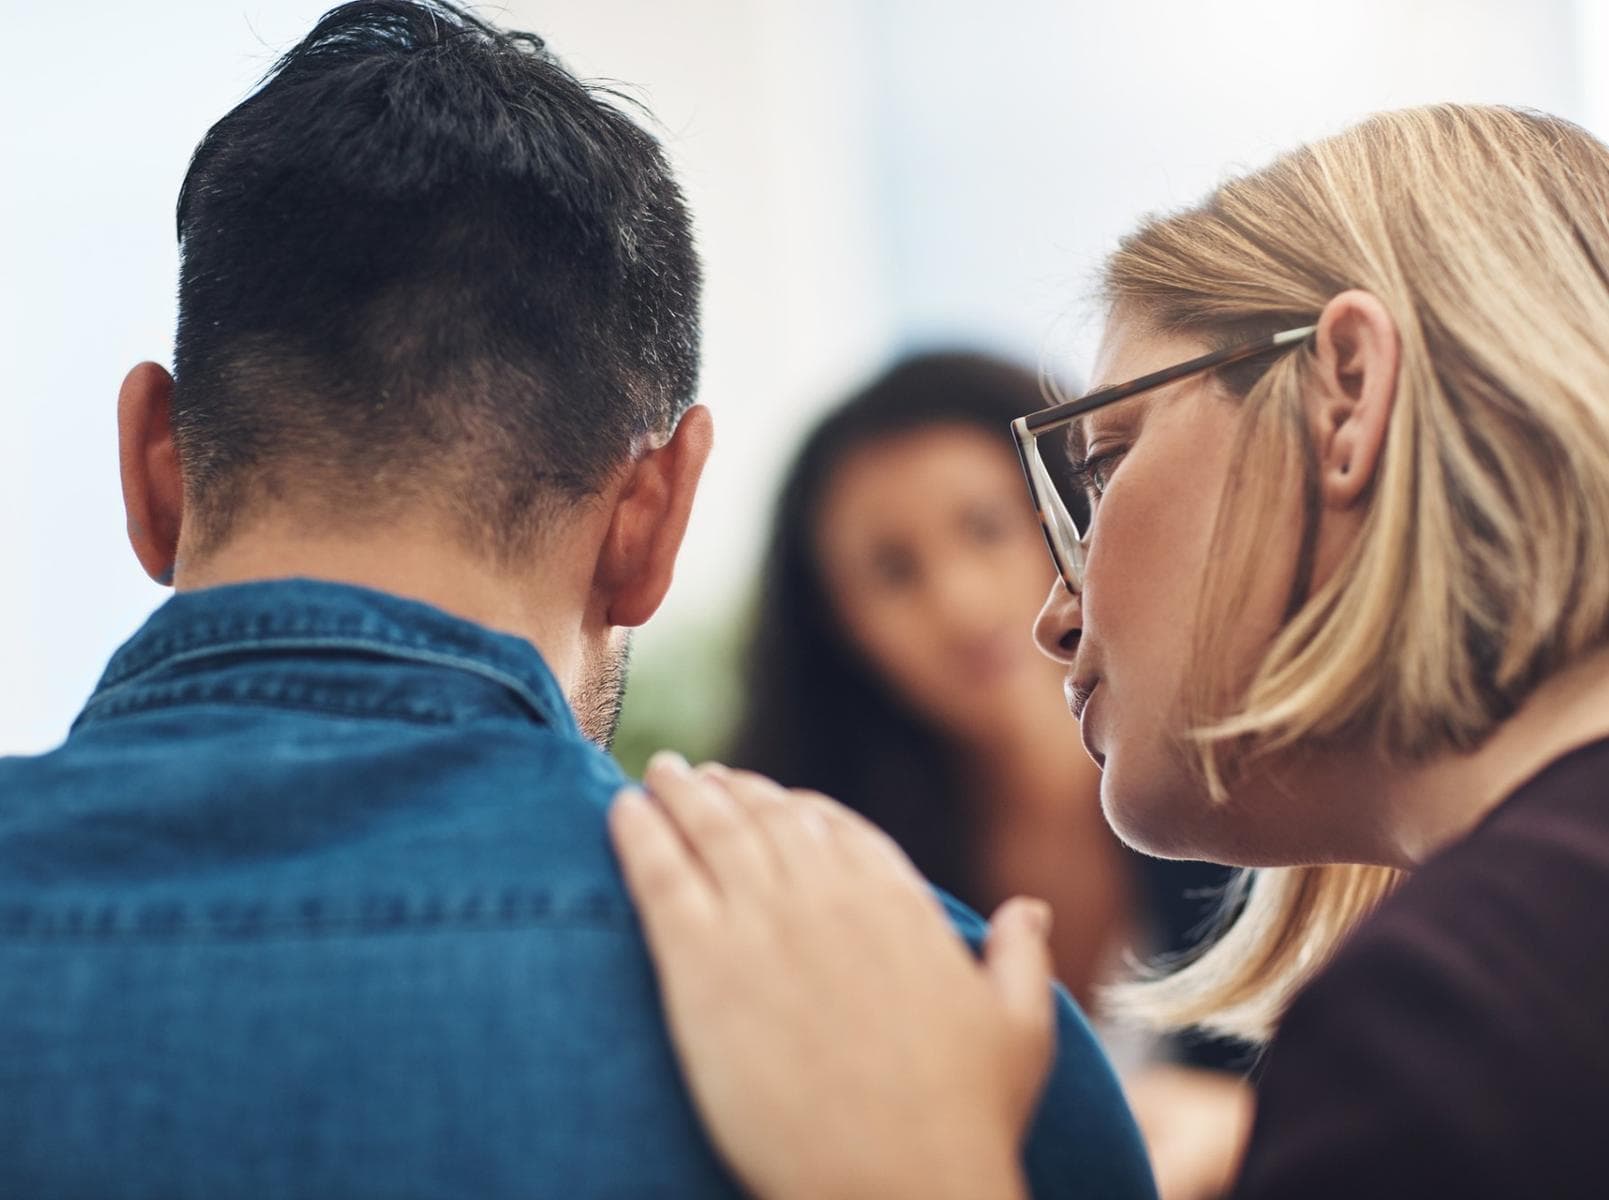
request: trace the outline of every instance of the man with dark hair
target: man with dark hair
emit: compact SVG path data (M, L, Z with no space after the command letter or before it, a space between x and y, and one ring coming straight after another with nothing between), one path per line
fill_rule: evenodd
M699 270L687 210L658 144L607 94L576 81L533 35L501 31L443 3L361 0L330 12L198 146L179 196L180 308L174 375L149 362L131 370L119 395L121 465L130 540L145 571L178 591L114 657L62 748L0 765L0 1196L638 1197L736 1194L699 1128L668 1046L639 933L608 849L603 813L625 779L605 753L619 710L629 629L649 619L665 594L712 437L709 412L697 405ZM1076 1015L1065 1015L1062 1053L1028 1157L1033 1177L1086 1183L1139 1153L1107 1070Z

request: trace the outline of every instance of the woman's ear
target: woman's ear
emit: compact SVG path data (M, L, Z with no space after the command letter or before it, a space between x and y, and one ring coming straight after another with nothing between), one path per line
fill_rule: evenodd
M672 581L675 561L685 535L698 482L713 444L713 423L709 409L699 404L686 411L669 440L634 459L617 497L600 554L593 587L608 625L637 626L646 622L659 607Z
M1314 362L1315 380L1307 398L1308 416L1319 472L1321 498L1326 507L1342 509L1356 505L1366 494L1377 470L1396 396L1400 359L1400 337L1395 321L1377 297L1365 291L1351 290L1336 295L1323 309L1315 335Z
M141 362L128 373L118 394L118 418L121 477L129 541L142 567L153 580L165 586L173 585L183 510L183 484L171 426L172 377L166 369L153 362Z

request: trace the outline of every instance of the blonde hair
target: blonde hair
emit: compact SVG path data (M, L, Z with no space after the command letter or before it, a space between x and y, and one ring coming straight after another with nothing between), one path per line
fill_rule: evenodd
M1219 187L1199 207L1146 222L1109 259L1105 283L1111 309L1155 329L1224 344L1313 321L1329 299L1350 287L1368 290L1392 313L1402 340L1398 393L1362 532L1341 567L1311 595L1300 578L1290 616L1247 681L1224 678L1219 641L1233 625L1237 587L1258 551L1257 515L1283 462L1308 478L1308 542L1315 517L1314 464L1300 397L1307 350L1279 358L1253 382L1222 381L1241 401L1237 462L1256 465L1227 484L1197 633L1200 669L1187 685L1196 760L1214 802L1232 803L1236 772L1310 747L1368 739L1393 761L1407 763L1477 746L1550 673L1609 639L1609 572L1599 566L1609 528L1609 149L1565 120L1505 108L1444 105L1382 114ZM1217 940L1180 969L1113 989L1114 1010L1169 1025L1192 1025L1259 1040L1269 1035L1292 996L1402 877L1387 867L1328 865L1258 870L1240 882Z

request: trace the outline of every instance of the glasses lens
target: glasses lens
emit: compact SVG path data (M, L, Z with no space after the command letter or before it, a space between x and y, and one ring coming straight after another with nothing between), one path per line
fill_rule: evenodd
M1083 487L1075 480L1070 443L1064 430L1056 430L1036 439L1036 447L1052 489L1072 527L1071 532L1074 537L1082 537L1089 529L1090 511L1088 495Z
M1055 443L1058 448L1064 444L1060 439L1036 438L1025 449L1025 464L1033 491L1041 508L1040 514L1047 543L1064 583L1072 592L1080 591L1083 568L1083 548L1078 513L1087 525L1088 507L1082 496L1082 489L1074 487L1064 451L1058 450L1059 463L1053 472L1045 452Z

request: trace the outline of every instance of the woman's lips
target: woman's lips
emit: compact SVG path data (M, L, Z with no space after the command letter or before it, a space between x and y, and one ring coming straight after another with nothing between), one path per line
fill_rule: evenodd
M1068 677L1064 683L1064 692L1069 709L1076 720L1082 720L1083 714L1091 696L1100 680L1081 681Z
M1094 744L1094 725L1090 705L1100 682L1098 679L1084 683L1068 679L1064 685L1070 711L1080 723L1081 740L1086 751L1099 768L1104 769L1105 756Z

